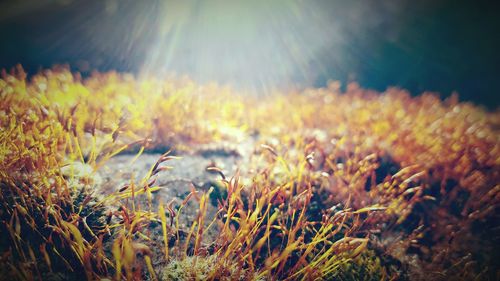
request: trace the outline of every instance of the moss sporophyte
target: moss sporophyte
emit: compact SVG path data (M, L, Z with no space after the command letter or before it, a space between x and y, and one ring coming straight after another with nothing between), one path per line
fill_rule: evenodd
M344 94L335 87L272 95L261 98L240 95L224 87L198 84L186 79L139 78L114 72L97 73L84 80L64 68L55 67L28 78L20 67L0 78L0 203L0 263L0 275L7 280L75 280L79 279L160 280L496 280L500 258L494 248L499 244L500 164L500 114L456 99L442 100L436 95L427 93L413 97L403 90L392 88L382 94L350 85ZM201 177L191 176L185 171L202 165ZM176 163L189 163L185 170L176 168ZM215 143L223 148L206 149ZM238 167L231 169L228 158Z

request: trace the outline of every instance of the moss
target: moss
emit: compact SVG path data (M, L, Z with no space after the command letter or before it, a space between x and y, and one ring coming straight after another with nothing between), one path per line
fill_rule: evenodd
M139 80L115 73L97 74L83 81L64 70L54 69L34 76L28 81L20 69L17 76L4 75L0 82L0 125L0 185L1 191L0 232L8 238L0 240L1 274L7 270L20 279L30 279L48 268L33 266L47 259L40 247L45 243L55 272L72 268L76 277L94 279L109 277L112 266L143 277L146 266L136 263L137 248L156 261L151 249L157 237L150 237L150 221L158 221L155 202L165 187L154 185L154 176L169 168L159 163L173 158L163 155L146 178L135 189L106 192L117 210L104 221L104 209L97 205L93 194L103 181L93 175L106 160L120 152L173 146L181 152L202 144L252 138L248 145L262 145L240 157L232 150L208 149L199 153L206 157L225 156L241 160L243 181L227 176L225 185L209 183L188 194L180 206L200 206L200 212L190 218L191 222L172 225L162 224L162 231L172 259L160 273L164 280L253 278L261 271L272 279L295 277L352 280L405 279L410 257L417 259L423 271L459 276L468 271L473 276L496 276L499 260L494 249L498 242L498 129L500 115L466 103L444 103L433 93L412 97L403 91L392 89L382 94L351 87L345 95L330 89L311 89L299 94L273 95L261 100L235 95L216 86L201 87L192 81L161 80L146 76ZM207 201L217 206L222 200L213 225L220 232L212 241L204 242L205 223L209 222ZM113 254L91 232L104 234L107 225L112 228ZM383 242L383 251L365 251L372 234ZM167 206L170 218L175 218L180 209ZM212 187L210 198L203 194ZM170 246L173 233L178 239Z
M217 258L215 255L205 257L199 256L188 256L182 259L177 259L169 262L161 272L158 278L163 281L170 281L177 280L181 281L186 280L208 280L209 277L215 278L215 280L250 280L258 280L253 276L247 276L246 271L241 269L234 265L227 265L217 268L215 267Z
M373 250L367 250L354 259L346 259L337 270L326 277L325 280L361 281L397 280L409 280L407 276L401 271L400 265L396 260L396 263L379 255Z
M96 198L91 194L88 186L82 185L78 185L75 190L71 189L70 201L60 203L61 208L59 212L51 214L45 220L45 213L43 208L36 208L30 209L30 214L33 221L25 220L19 220L19 227L23 243L19 244L24 252L28 252L30 247L37 258L36 261L38 269L43 280L65 280L78 278L85 275L85 270L75 253L68 246L68 242L54 230L57 226L57 222L56 215L60 220L69 221L74 216L78 215L81 219L78 224L78 229L86 241L95 241L96 237L94 235L104 229L106 222L104 211L104 207L96 207ZM10 193L9 188L6 184L0 184L5 206L9 209L14 209L19 203L20 199ZM1 239L0 246L0 252L10 251L8 248L15 244L11 236L7 236L6 239ZM14 265L21 257L18 252L14 251L11 256L6 256ZM31 204L41 206L45 204L39 197L31 197ZM51 261L51 268L48 267L41 251L42 247L46 251ZM10 215L6 212L2 211L0 214L0 220L5 222L10 219ZM2 223L0 226L0 233L8 233L7 224ZM6 271L4 276L8 276L13 279L12 271ZM86 220L87 228L81 220ZM2 270L7 269L2 264ZM58 197L54 194L54 200ZM36 227L32 228L31 223ZM69 271L68 265L72 268ZM30 266L25 269L29 270ZM54 253L57 249L58 253Z

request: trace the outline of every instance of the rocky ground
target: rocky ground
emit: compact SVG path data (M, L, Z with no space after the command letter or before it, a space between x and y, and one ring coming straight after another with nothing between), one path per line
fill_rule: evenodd
M238 170L245 169L252 155L253 143L246 142L236 146L233 146L223 143L198 146L189 152L172 152L172 154L181 157L161 165L172 167L153 177L156 181L154 185L161 187L158 191L153 193L152 202L152 211L158 210L160 202L164 205L171 205L176 211L193 189L199 192L207 192L210 188L214 187L206 213L206 227L215 218L217 211L217 204L224 191L220 184L221 175L216 172L207 170L208 167L219 167L227 177L234 175ZM104 196L112 193L129 184L132 178L136 182L143 178L165 151L145 152L136 158L136 154L128 153L118 155L107 161L94 178L97 179L97 194ZM183 208L179 216L179 229L188 230L198 215L199 205L195 198L191 198ZM163 257L164 244L161 224L151 224L149 231L150 245L156 245L152 249L156 257ZM203 240L206 247L215 240L218 232L218 224L214 224L204 232ZM160 272L165 263L163 259L153 260L153 264ZM142 208L149 208L147 199L143 196L142 200L137 200ZM116 209L120 206L107 206L111 210ZM172 245L175 238L171 237Z

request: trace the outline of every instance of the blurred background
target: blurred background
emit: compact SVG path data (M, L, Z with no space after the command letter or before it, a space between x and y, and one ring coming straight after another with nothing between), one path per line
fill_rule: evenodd
M262 94L275 88L304 87L324 87L329 80L339 80L344 84L356 80L361 86L382 91L389 86L397 86L408 89L413 95L426 91L438 91L443 98L455 91L459 92L461 100L469 100L495 110L500 105L500 59L499 50L500 18L493 1L430 0L369 1L321 0L231 1L225 0L199 1L147 0L143 1L121 0L9 0L0 2L0 68L9 68L19 63L31 74L55 64L69 64L72 69L87 75L93 70L105 71L112 70L139 73L167 74L171 73L186 74L201 83L213 81Z

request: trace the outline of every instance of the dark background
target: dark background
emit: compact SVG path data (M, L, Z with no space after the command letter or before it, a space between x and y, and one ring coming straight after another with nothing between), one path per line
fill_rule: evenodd
M343 82L356 81L364 87L383 90L390 86L397 86L408 89L412 94L418 94L426 90L440 92L442 97L447 97L453 91L459 92L460 100L469 100L495 110L500 105L499 90L500 58L499 54L500 22L499 9L490 1L406 1L342 1L319 1L298 1L306 20L294 22L294 18L287 18L288 25L268 29L270 37L280 36L289 29L300 52L308 55L301 60L296 60L297 54L285 56L290 62L288 66L292 79L300 85L322 87L330 79L339 80ZM147 59L153 41L152 36L159 28L154 24L164 16L160 12L158 1L46 1L0 1L0 68L9 68L19 63L30 73L61 63L67 63L75 70L87 74L94 69L101 71L111 70L139 72ZM217 64L217 58L201 57L195 47L190 53L173 52L175 59L169 70L189 75L198 80L216 80L222 83L231 82L230 78L218 76L212 67L203 73L184 63L188 57L191 63L202 60L209 64ZM273 70L265 65L266 58L275 55L270 51L261 56L263 75L268 77ZM240 74L250 76L257 70L251 69ZM196 10L204 6L200 2L194 1ZM272 22L274 9L266 19ZM224 64L220 65L220 73L225 73ZM336 34L340 39L336 41L330 40ZM322 19L313 26L311 22ZM242 51L234 57L245 55ZM275 7L275 13L279 13L279 8ZM255 14L261 13L256 7Z

